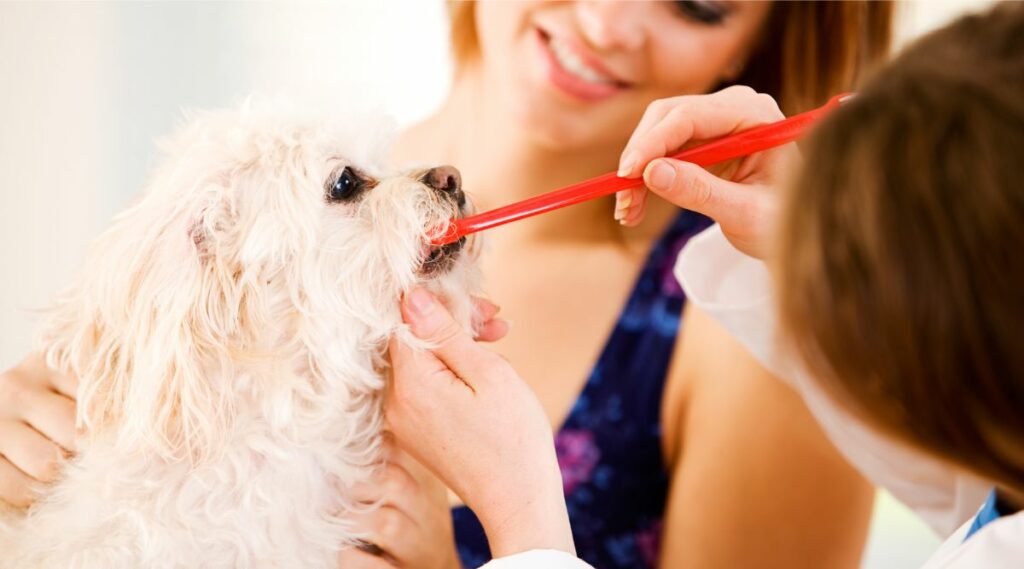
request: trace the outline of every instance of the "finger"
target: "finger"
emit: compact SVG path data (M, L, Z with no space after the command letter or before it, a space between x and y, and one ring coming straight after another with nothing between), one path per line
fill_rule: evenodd
M643 164L638 163L634 154L629 151L637 140L644 138L653 126L661 122L664 117L677 103L682 97L673 98L654 101L646 109L643 116L631 135L620 156L619 167L617 171L618 176L627 178L638 177L642 174Z
M0 455L0 500L5 502L17 508L26 508L31 505L35 498L32 479L5 458Z
M442 493L446 493L446 489L437 477L412 454L402 447L394 433L386 430L384 434L385 444L385 449L387 463L402 468L399 477L408 476L411 483L407 488L399 489L406 491L402 494L414 494L418 497L424 496L424 492L430 492L437 489L432 486L441 486Z
M646 200L646 196L648 192L647 188L642 186L616 192L616 200L613 218L623 224L631 209L635 209L640 204Z
M390 556L400 561L407 559L415 551L410 549L414 545L408 537L414 535L419 535L415 523L407 514L392 506L382 506L367 512L347 516L353 522L353 531L364 541L376 546L382 551L381 556L385 557ZM362 549L367 552L367 547Z
M725 228L742 228L762 223L764 217L765 197L753 188L721 179L694 164L668 159L660 159L651 163L645 171L644 178L651 190L677 206L699 212L712 218Z
M661 122L651 128L645 136L637 140L627 151L633 154L637 162L643 164L653 159L666 156L677 151L693 140L702 141L723 136L782 118L762 110L752 109L748 107L733 107L723 104L707 105L705 100L699 103L693 101L683 104L670 111Z
M26 391L22 418L37 431L59 445L67 451L75 451L75 402L71 399L51 391L34 391Z
M389 343L389 352L392 370L392 380L388 383L389 391L386 395L391 397L399 394L415 402L425 401L432 397L437 397L436 390L447 387L453 384L467 391L468 385L431 351L413 349L397 338L390 338Z
M56 392L72 400L77 400L78 379L74 375L61 373L51 370L50 385Z
M486 351L479 347L469 335L452 317L445 307L428 291L420 286L407 293L402 303L402 315L416 337L430 341L436 346L431 351L459 377L471 387L475 382L485 378L486 363L490 360Z
M394 563L373 551L365 551L356 546L345 547L339 554L338 559L338 569L392 569L396 566Z
M642 193L637 192L636 197L622 215L620 223L627 227L635 227L641 222L645 214L647 202L650 192L645 188Z
M493 342L499 340L507 334L509 327L508 322L502 319L495 318L500 311L500 307L489 300L478 297L473 297L472 299L475 308L477 325L475 326L476 332L474 339L478 341Z
M389 440L388 461L402 468L405 475L409 476L413 484L409 486L408 490L415 494L418 506L406 508L410 515L422 523L424 516L429 512L431 499L446 500L447 488L432 472L411 454L403 449L395 443L393 435L387 433ZM401 503L396 506L402 507Z
M500 306L487 299L479 297L472 297L472 302L481 321L487 321L493 319L501 310Z
M506 336L510 330L511 324L509 321L502 319L493 319L484 323L478 330L475 338L477 341L490 342L494 342L499 340Z
M418 482L401 464L391 461L384 465L379 473L371 482L352 485L351 494L352 498L363 503L372 503L380 500L382 505L391 505L400 509L406 504L416 500L418 493Z
M759 94L748 87L731 87L711 95L677 98L674 106L662 119L643 134L631 139L623 153L623 162L630 162L642 168L651 160L666 156L676 151L692 140L707 140L784 118L771 96Z
M3 441L3 455L20 470L36 480L44 482L52 481L60 470L60 460L63 455L62 450L54 443L26 424L19 421L6 420L0 423L0 441Z
M36 384L43 385L71 399L76 399L78 381L75 376L59 372L49 367L41 354L33 354L24 360L20 366L25 376Z
M389 431L385 431L382 436L384 443L384 452L386 459L386 463L390 465L396 465L402 468L408 474L412 474L418 464L412 456L398 445L393 433Z

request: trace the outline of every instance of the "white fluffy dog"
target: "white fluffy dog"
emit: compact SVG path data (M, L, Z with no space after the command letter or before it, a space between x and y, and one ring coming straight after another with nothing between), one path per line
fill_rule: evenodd
M351 123L298 120L290 115L247 109L205 114L190 122L165 146L168 155L141 199L123 213L94 244L82 274L53 307L41 342L51 365L79 377L78 420L85 439L62 477L26 515L8 513L0 537L0 568L49 569L335 567L337 551L356 537L343 516L359 506L346 499L346 487L368 479L379 460L386 343L391 334L405 334L398 306L401 293L419 282L439 293L468 327L472 316L468 294L475 286L475 268L459 243L431 250L427 235L465 208L457 170L447 167L388 175L377 165L379 126L368 129Z

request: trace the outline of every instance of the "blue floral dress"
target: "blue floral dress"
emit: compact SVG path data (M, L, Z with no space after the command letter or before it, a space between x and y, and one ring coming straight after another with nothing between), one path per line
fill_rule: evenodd
M692 212L682 211L652 248L622 313L579 397L555 439L556 449L578 555L597 569L640 568L656 566L669 479L661 450L660 410L663 391L685 299L672 271L676 256L688 239L712 224L708 218ZM466 507L453 508L455 539L464 567L478 567L491 558L483 528L473 513Z

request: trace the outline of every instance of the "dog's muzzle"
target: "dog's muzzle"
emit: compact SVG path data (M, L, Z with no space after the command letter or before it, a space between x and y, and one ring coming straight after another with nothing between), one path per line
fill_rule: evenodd
M459 208L460 212L466 206L466 196L462 189L461 173L453 166L445 165L430 169L423 176L421 181L436 192L445 199L450 199Z
M443 199L449 200L453 205L459 217L464 215L467 202L466 196L462 188L461 173L453 166L445 165L429 169L421 178L421 182L434 191ZM454 260L466 244L467 239L463 237L457 241L430 249L426 255L421 267L421 272L428 276L443 272L451 267Z

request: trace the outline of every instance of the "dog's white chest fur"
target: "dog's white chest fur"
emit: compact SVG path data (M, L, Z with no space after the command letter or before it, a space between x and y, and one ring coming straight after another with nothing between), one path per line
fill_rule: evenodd
M387 339L395 333L409 339L398 310L398 297L415 284L425 284L443 296L468 327L477 274L470 255L452 249L441 255L424 250L430 231L460 212L463 198L424 182L423 170L387 175L372 163L381 146L370 143L367 125L312 120L250 109L207 114L185 126L168 145L168 155L141 200L120 215L94 245L84 271L56 302L40 340L50 364L79 376L79 424L89 433L65 474L25 516L9 512L0 517L0 569L237 568L334 568L337 551L356 538L344 518L355 506L345 498L350 485L367 480L378 463ZM423 258L437 259L436 267L424 267Z

